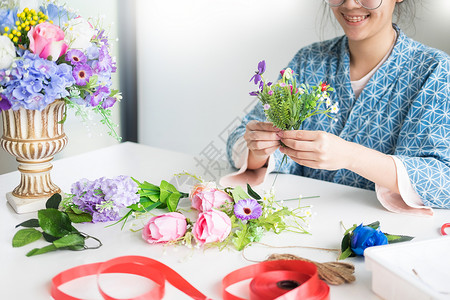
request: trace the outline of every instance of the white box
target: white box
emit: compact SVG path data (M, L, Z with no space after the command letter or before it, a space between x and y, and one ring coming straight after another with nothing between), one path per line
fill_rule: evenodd
M377 295L386 300L396 299L412 299L416 300L443 299L450 299L450 236L446 236L440 238L428 240L405 242L367 248L364 253L366 268L372 271L372 289Z

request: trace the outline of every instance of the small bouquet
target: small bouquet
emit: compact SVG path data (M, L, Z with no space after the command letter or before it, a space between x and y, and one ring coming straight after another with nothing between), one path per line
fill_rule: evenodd
M320 114L324 114L331 118L330 113L338 113L338 102L332 104L329 92L335 90L325 82L319 82L319 86L311 86L306 83L299 84L296 80L294 72L289 68L280 71L281 79L274 84L271 82L266 82L262 76L266 68L265 60L259 62L258 69L250 80L259 86L259 90L251 92L250 95L257 97L261 102L268 121L272 122L274 126L282 130L299 130L303 121L312 116ZM321 106L325 103L325 109Z
M367 225L362 224L358 225L355 224L345 232L344 237L341 243L341 253L338 259L341 260L349 257L360 256L364 256L364 250L369 247L394 243L398 242L409 241L413 239L413 237L401 235L394 235L381 232L380 227L380 223L377 221Z
M84 18L63 5L59 5L54 1L46 0L44 4L38 7L30 7L20 8L19 1L0 1L0 110L25 108L31 110L42 110L57 99L64 99L67 107L75 109L77 114L85 121L89 118L89 111L99 114L101 118L101 122L109 128L109 134L120 140L115 130L116 125L110 120L111 114L110 108L121 99L120 93L112 87L111 75L116 71L116 63L110 54L110 48L105 30L101 28L99 21Z

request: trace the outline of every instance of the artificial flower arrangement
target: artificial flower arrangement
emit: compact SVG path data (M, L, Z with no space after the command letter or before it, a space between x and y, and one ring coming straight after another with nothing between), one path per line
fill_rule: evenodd
M263 60L258 63L258 69L250 80L259 86L259 90L250 92L250 95L255 96L259 99L262 105L268 121L272 122L274 126L282 130L299 130L303 121L310 117L315 115L324 114L333 119L330 113L338 113L338 102L332 104L329 92L335 90L325 82L319 82L318 86L311 86L306 83L298 84L293 71L290 67L280 71L281 77L276 83L266 82L262 76L266 69L266 62ZM321 106L325 103L325 109Z
M249 92L251 96L256 96L260 101L267 119L270 122L276 127L282 130L299 130L304 120L315 115L324 114L331 119L336 120L330 115L338 113L339 110L337 101L333 104L330 98L330 92L335 90L325 82L321 82L316 86L312 86L307 83L303 83L299 84L296 79L296 75L290 67L280 71L281 77L276 83L266 82L262 76L266 69L266 62L263 60L258 63L258 69L250 80L254 82L260 88L256 91ZM287 159L287 155L284 154L279 169Z
M395 235L384 233L380 230L380 223L378 221L365 225L362 224L358 225L355 224L345 232L341 244L341 253L338 259L341 260L349 257L360 256L364 256L364 250L369 247L413 240L413 237L402 235Z
M112 106L121 99L120 93L112 87L111 75L116 71L116 63L110 54L110 48L106 31L100 27L100 22L93 19L85 19L72 10L63 5L59 5L56 1L46 0L40 7L19 9L18 1L10 0L0 2L0 110L25 108L31 110L42 110L57 99L63 99L68 107L76 110L76 114L86 121L90 118L89 113L91 111L100 115L102 123L108 127L110 135L120 140L115 130L116 125L110 120Z
M273 189L262 197L249 186L246 191L241 187L219 189L215 183L201 181L192 188L189 194L180 192L170 183L163 180L159 186L146 182L140 182L127 176L119 176L111 179L101 178L91 181L83 179L73 184L69 195L59 203L59 210L55 209L55 203L51 208L52 215L43 220L35 220L33 225L45 228L64 219L68 229L63 232L59 238L69 235L77 238L77 246L85 245L82 237L70 223L116 221L113 225L121 222L125 224L130 216L145 217L155 208L166 210L158 215L154 215L147 221L142 229L142 238L151 244L185 245L189 247L217 246L222 249L231 244L238 250L242 250L251 243L259 241L267 230L277 233L285 231L308 233L307 229L311 215L311 208L298 206L292 210L275 200ZM22 229L13 237L13 244L23 246L40 238L43 234L35 229L31 237L29 230ZM189 209L179 207L180 199L188 199ZM73 250L64 243L64 247L49 246L49 251L61 249ZM36 249L29 253L33 255L49 252ZM121 217L120 212L125 208L129 210ZM37 215L49 215L40 211ZM44 238L49 235L44 229ZM23 227L28 224L18 224Z

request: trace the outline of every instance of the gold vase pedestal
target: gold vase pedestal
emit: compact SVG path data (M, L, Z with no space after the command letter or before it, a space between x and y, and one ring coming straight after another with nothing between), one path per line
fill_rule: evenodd
M5 151L14 156L19 164L18 169L21 175L20 183L13 191L6 194L7 200L17 213L24 213L33 212L45 207L46 202L53 194L61 192L60 188L51 181L50 172L53 167L51 163L54 155L62 151L67 144L68 140L63 130L63 124L59 123L63 118L65 103L63 100L57 100L48 105L41 111L21 108L15 111L11 109L2 111L3 129L3 135L0 141L2 147Z

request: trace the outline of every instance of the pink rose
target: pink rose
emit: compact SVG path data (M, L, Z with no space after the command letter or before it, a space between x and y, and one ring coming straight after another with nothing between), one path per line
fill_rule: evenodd
M186 229L187 225L186 218L180 213L175 212L171 212L162 215L156 216L151 218L148 223L144 226L142 234L143 239L152 244L163 243L167 242L174 241L184 236Z
M200 213L196 222L193 226L192 233L197 242L201 245L216 242L220 242L227 238L231 231L231 221L227 214L221 211L215 210L211 210L204 212Z
M28 33L28 37L30 41L29 49L40 57L46 59L50 56L54 62L67 51L68 47L64 40L64 32L57 26L47 22L45 22L32 27Z
M232 198L226 193L216 188L211 183L207 183L194 186L190 196L192 203L192 207L200 211L208 211L214 208L218 208L230 206L233 202Z

